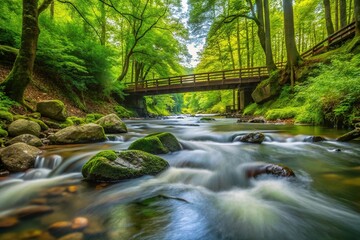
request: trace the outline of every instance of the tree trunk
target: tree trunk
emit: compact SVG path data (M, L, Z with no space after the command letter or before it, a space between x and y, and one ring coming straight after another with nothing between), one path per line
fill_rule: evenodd
M24 103L23 97L25 89L30 82L32 78L37 46L38 38L40 32L38 24L38 17L39 13L38 8L38 0L23 0L22 25L22 30L21 43L18 55L13 66L12 70L5 80L1 85L4 86L4 90L7 95L14 100L20 103Z
M233 46L232 48L230 33L227 33L227 35L228 47L231 59L232 65L232 69L236 69L235 60L233 50Z
M359 0L354 0L354 16L356 27L356 36L360 36L360 4Z
M335 31L338 31L339 29L339 0L335 0Z
M54 20L55 8L55 3L53 0L50 5L50 16L51 20Z
M271 45L270 20L269 11L269 7L268 0L263 0L264 7L265 25L265 39L266 59L266 64L269 74L271 71L275 71L277 68L274 62L273 57L272 49Z
M237 39L237 48L238 60L239 68L242 68L242 64L241 51L241 46L240 31L240 25L239 21L240 21L238 17L237 22L237 27L236 31Z
M263 48L265 55L266 53L265 34L264 28L264 24L263 7L262 0L256 0L256 11L258 22L257 24L258 28L258 35L261 46Z
M106 42L106 15L105 4L104 2L100 2L101 19L100 22L101 20L101 35L100 37L101 41L101 45L105 46Z
M340 27L342 28L346 26L347 24L347 13L346 4L346 0L340 0Z
M334 33L334 28L331 17L331 10L330 1L328 0L323 0L324 7L325 9L325 13L326 27L328 36L329 36Z
M294 68L298 65L301 58L296 47L295 36L294 25L293 10L292 1L287 0L283 0L284 16L285 41L287 53L287 68L291 70L292 83L294 83L295 76L294 75Z
M250 66L250 53L249 38L249 34L248 23L247 19L245 19L245 23L246 35L246 42L247 58L247 68L251 67Z

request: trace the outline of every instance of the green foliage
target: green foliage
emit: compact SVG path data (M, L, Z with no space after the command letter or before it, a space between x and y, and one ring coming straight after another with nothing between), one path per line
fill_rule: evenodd
M127 109L120 105L118 105L114 107L114 109L118 117L123 118L127 118L134 117L137 115L134 112Z
M300 109L295 107L285 107L287 108L277 109L268 110L265 116L267 120L287 119L294 118L298 113Z
M146 96L145 99L148 113L151 115L156 116L166 116L170 115L171 110L173 109L175 105L175 101L172 96L173 95L161 95L157 96Z
M183 110L184 113L196 113L200 112L211 113L225 113L227 105L232 105L233 98L233 94L232 90L227 90L223 91L200 92L194 93L184 93L184 101L183 106L185 107Z
M8 111L12 106L16 106L19 104L17 103L9 98L10 97L7 97L3 91L2 87L1 89L0 87L0 110L3 111Z
M74 116L71 116L66 119L70 121L75 125L78 125L86 123L85 119L83 118L78 117Z
M85 34L78 34L85 30L80 26L69 23L67 24L64 23L58 24L43 16L41 21L44 26L42 33L39 40L39 48L37 54L37 63L42 65L50 73L54 74L59 77L57 84L66 88L69 92L70 98L74 98L74 93L71 97L71 91L82 93L86 91L101 93L109 93L107 89L111 84L112 77L110 73L111 66L111 59L113 52L111 49L104 47Z

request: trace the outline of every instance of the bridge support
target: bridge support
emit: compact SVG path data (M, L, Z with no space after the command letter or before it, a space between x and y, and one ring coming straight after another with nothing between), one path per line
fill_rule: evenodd
M130 95L125 97L124 102L125 105L129 108L135 111L136 111L139 116L140 117L144 117L148 116L148 113L146 108L146 104L144 96L140 95L136 95L134 94L135 95Z
M248 105L253 102L253 100L251 96L252 90L251 88L238 88L238 95L237 99L238 103L237 102L238 110L239 111L243 111L247 105Z

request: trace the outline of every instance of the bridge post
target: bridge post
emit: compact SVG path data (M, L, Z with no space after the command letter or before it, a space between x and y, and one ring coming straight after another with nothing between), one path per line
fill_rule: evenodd
M136 112L139 116L140 117L144 117L148 116L147 107L146 109L146 104L144 96L140 95L133 94L125 97L124 102L125 105Z
M238 111L243 111L247 105L249 105L253 100L251 96L252 90L253 89L247 88L239 88L238 91Z

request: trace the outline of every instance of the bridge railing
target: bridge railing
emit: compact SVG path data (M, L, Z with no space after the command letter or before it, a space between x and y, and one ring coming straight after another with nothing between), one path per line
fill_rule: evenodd
M168 88L179 88L193 86L200 86L216 84L217 85L225 84L229 81L234 80L238 80L241 82L242 79L247 79L251 78L254 79L258 78L260 80L263 76L267 76L268 72L266 67L254 67L252 68L245 68L233 70L218 71L206 73L191 74L189 75L176 76L167 78L151 79L142 81L135 83L130 83L126 84L126 89L129 91L147 90L152 90Z
M301 56L304 58L316 55L317 54L321 53L327 50L327 48L345 40L347 40L355 35L355 22L354 22L350 24L331 35L310 49L302 53Z

